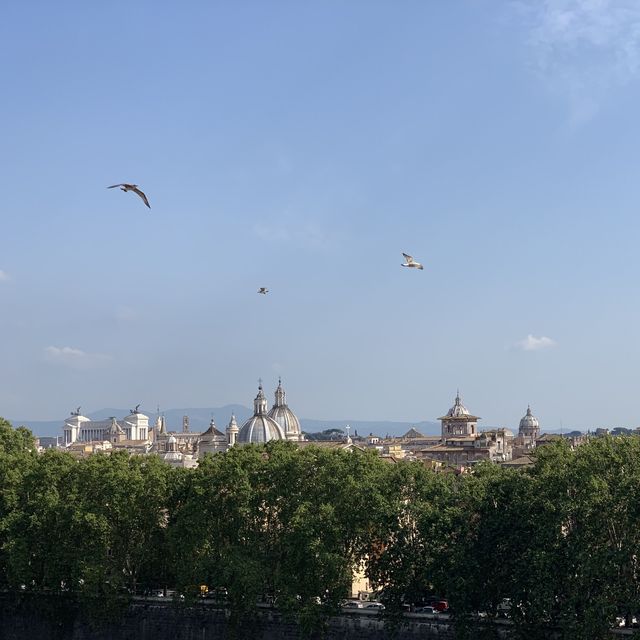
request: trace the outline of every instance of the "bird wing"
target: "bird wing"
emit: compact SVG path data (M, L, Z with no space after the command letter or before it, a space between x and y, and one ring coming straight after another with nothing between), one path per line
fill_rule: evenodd
M124 183L120 183L122 184L117 184L106 187L108 188L112 188L125 186Z
M148 200L145 194L138 188L136 187L132 189L136 194L140 196L148 208L150 208L150 205Z
M405 253L402 254L407 262L407 263L411 263L415 261L414 260L413 257Z

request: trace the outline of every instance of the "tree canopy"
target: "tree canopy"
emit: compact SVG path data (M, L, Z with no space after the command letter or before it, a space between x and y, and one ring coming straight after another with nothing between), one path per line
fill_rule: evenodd
M519 471L483 463L467 474L438 473L418 462L387 463L374 453L280 443L235 447L223 454L207 455L194 470L172 468L156 456L134 456L121 451L78 459L59 449L37 454L31 434L0 419L0 587L8 591L60 593L95 611L95 616L116 612L131 595L161 588L176 589L188 599L198 597L201 584L222 597L237 623L250 617L258 600L266 598L310 630L320 627L350 593L353 574L362 566L391 614L434 595L449 599L459 635L465 636L480 611L490 619L507 610L522 637L545 638L551 626L568 638L603 638L618 616L632 617L640 608L638 561L640 554L640 438L625 436L595 438L573 450L563 440L537 449L533 467Z

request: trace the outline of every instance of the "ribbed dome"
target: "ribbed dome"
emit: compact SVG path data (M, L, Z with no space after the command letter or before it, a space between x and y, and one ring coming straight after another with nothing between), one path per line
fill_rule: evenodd
M284 440L284 434L278 423L267 415L255 415L248 419L240 430L238 434L237 442L242 444L259 443L263 443L272 440Z
M520 432L528 429L535 429L539 428L539 422L537 418L533 416L530 407L528 407L526 415L520 420L519 426Z
M299 436L301 431L299 420L288 406L278 407L273 406L269 413L269 417L276 421L287 437L291 435Z
M284 433L280 426L277 422L267 415L267 402L263 392L262 386L260 383L258 394L254 401L254 415L246 421L238 433L237 442L241 444L262 443L272 440L281 440L285 439Z
M275 404L269 412L268 416L277 422L287 439L297 440L301 434L301 430L299 420L286 403L286 395L280 380L278 386L275 392Z
M460 397L458 393L455 399L453 407L450 408L446 415L448 417L456 418L470 416L470 413L462 403Z
M183 454L177 451L169 451L163 455L164 462L175 463L181 462L183 458Z

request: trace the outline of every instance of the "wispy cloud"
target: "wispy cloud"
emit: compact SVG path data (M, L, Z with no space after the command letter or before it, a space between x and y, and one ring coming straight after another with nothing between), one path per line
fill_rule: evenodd
M1 270L0 271L0 282L5 282L10 280L10 278L8 274L5 271Z
M636 0L519 0L511 4L525 24L529 34L529 41L536 70L546 80L553 91L564 96L568 103L571 125L578 126L585 123L596 115L602 103L615 87L623 85L637 78L640 71L640 3Z
M530 334L525 338L514 345L515 347L525 351L536 351L556 346L556 341L546 336L537 337Z
M111 356L98 353L89 353L76 348L68 347L63 347L49 346L44 349L44 357L47 362L76 369L89 369L101 366L112 360Z

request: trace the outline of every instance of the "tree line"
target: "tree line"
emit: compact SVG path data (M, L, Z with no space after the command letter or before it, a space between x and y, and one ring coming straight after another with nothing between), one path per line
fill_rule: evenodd
M520 471L482 463L468 474L437 473L418 462L388 463L373 452L332 449L281 442L233 448L226 453L206 456L195 470L170 467L155 455L99 454L79 459L59 449L37 454L31 432L0 419L0 589L14 593L61 594L97 617L116 613L132 595L167 587L183 594L187 603L199 596L201 585L223 596L234 623L252 617L257 600L269 596L283 613L295 615L307 629L319 628L349 595L354 571L362 565L390 617L431 594L447 598L459 635L469 634L479 612L491 619L510 603L510 617L520 637L545 638L552 626L565 638L603 638L618 616L630 617L640 611L638 560L640 553L640 439L625 436L596 438L574 450L561 442L537 449L534 466Z

